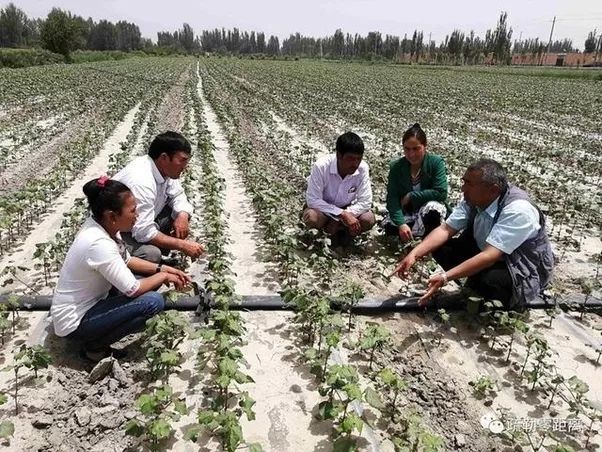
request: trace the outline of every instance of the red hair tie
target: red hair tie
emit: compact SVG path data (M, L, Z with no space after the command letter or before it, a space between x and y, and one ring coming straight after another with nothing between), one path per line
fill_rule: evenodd
M106 184L107 181L111 179L108 176L104 175L97 179L97 185L104 188Z

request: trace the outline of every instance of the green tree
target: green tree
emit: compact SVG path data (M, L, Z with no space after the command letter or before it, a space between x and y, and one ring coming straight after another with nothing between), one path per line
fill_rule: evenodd
M492 59L494 63L509 64L511 57L511 46L512 28L508 28L507 17L508 17L507 12L502 12L498 20L495 30L487 30L486 35L486 52L492 54Z
M188 53L192 53L195 49L195 37L194 32L192 28L188 23L184 23L182 29L178 33L178 40L182 48Z
M81 40L80 27L77 21L70 13L57 8L53 8L47 17L41 29L41 39L43 47L51 51L65 56L66 60L70 62L70 53L78 48L82 46Z
M597 37L597 31L596 29L590 32L589 31L588 37L585 41L584 46L584 52L587 53L592 53L596 51Z
M29 21L25 13L20 9L16 7L13 3L9 3L6 7L0 10L0 47L19 47L26 44L25 40L28 30Z

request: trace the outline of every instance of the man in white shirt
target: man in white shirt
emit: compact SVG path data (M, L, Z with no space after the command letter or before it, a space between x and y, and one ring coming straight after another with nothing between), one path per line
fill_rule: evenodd
M339 136L336 142L336 153L319 158L313 166L308 181L306 196L307 207L304 211L302 218L308 228L323 229L330 234L344 233L354 237L372 228L375 223L375 216L371 210L372 200L371 184L368 164L363 161L364 143L356 133L348 132Z
M131 255L149 261L157 263L161 262L163 252L176 249L193 258L200 256L204 250L202 245L189 239L189 222L193 209L187 198L179 179L191 156L191 146L184 136L176 132L169 131L158 135L150 145L148 155L137 157L113 177L130 188L137 202L137 219L131 233L122 233L122 237Z
M550 243L545 231L545 219L543 214L523 190L508 183L505 171L499 163L490 159L481 159L468 167L462 179L464 199L454 210L445 222L433 231L401 261L394 272L403 277L418 259L430 253L445 271L431 277L425 294L421 299L421 303L425 303L449 281L467 277L466 285L485 298L499 300L509 309L523 309L528 302L538 297L551 280L554 260ZM453 238L459 231L463 231L459 237Z

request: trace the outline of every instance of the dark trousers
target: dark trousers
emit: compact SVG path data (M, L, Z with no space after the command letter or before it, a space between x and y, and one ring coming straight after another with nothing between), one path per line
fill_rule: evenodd
M163 250L149 243L140 243L135 240L130 232L122 232L121 236L125 244L127 249L131 256L140 258L155 263L160 263L161 261L162 254L166 254L167 250ZM170 206L166 205L159 214L155 220L160 232L169 235L171 232L173 227L172 210Z
M513 285L510 273L504 261L499 261L491 266L468 278L464 286L472 289L484 298L499 300L508 308L512 295L512 289ZM433 257L442 268L447 271L476 255L481 251L478 247L471 231L465 231L459 237L450 239L441 247L432 253Z
M133 299L123 295L114 296L97 302L83 317L77 329L67 336L71 338L83 341L87 351L101 351L113 343L128 335L143 329L147 320L162 311L165 305L164 298L159 292L150 291Z

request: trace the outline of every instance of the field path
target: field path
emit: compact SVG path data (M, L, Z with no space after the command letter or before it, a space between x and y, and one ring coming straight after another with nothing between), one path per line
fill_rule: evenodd
M259 251L255 237L258 227L252 205L252 201L246 193L244 185L239 173L229 154L230 148L221 126L213 109L203 93L202 81L199 77L199 94L202 100L204 111L203 113L215 147L214 155L218 167L225 182L224 212L228 215L229 233L230 241L227 248L233 257L232 269L235 275L236 291L239 295L260 295L273 294L279 290L278 283L269 277L270 270L269 266L258 258Z
M82 187L85 182L106 172L109 164L109 160L112 155L120 151L120 143L125 140L134 123L134 119L141 105L137 103L126 115L106 141L98 154L91 162L83 174L74 181L71 185L54 203L55 208L30 232L22 245L15 251L3 257L0 261L0 272L9 265L30 265L36 248L36 243L45 242L53 238L59 229L63 220L63 213L67 212L73 205L76 198L83 197ZM31 269L24 277L30 282L39 272Z

